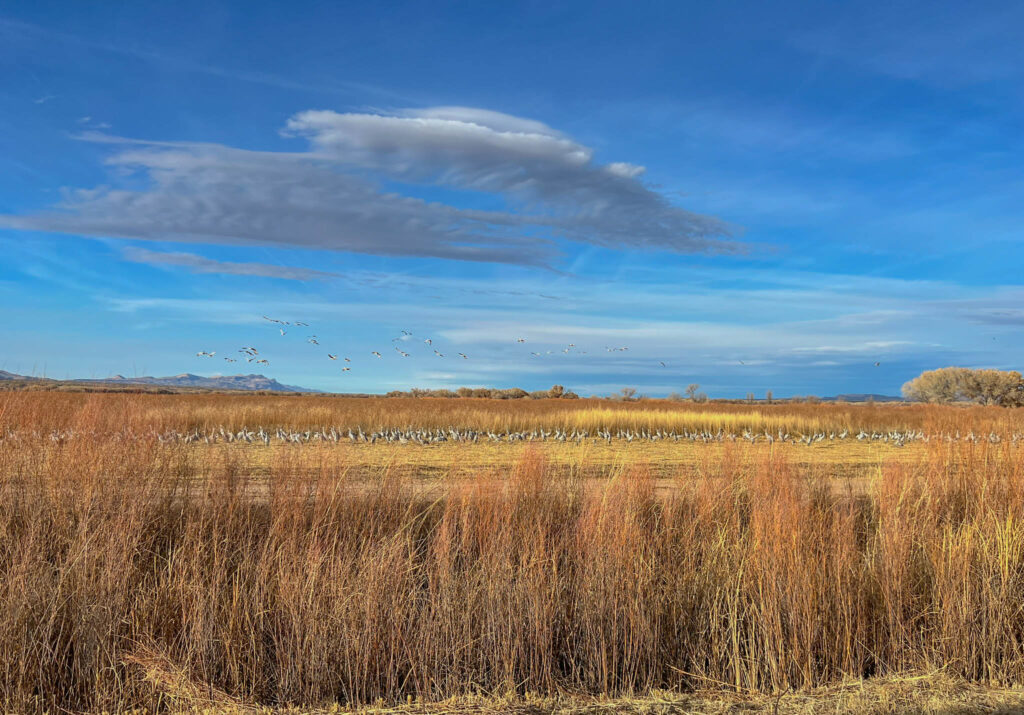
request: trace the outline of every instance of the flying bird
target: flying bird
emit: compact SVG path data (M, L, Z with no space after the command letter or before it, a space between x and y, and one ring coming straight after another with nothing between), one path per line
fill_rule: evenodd
M464 359L468 359L468 356L460 352L457 354Z
M351 362L350 358L346 357L344 359L345 362L349 363Z
M435 355L436 355L443 358L445 356L437 350L435 348L434 351Z
M522 343L526 342L525 338L523 338L519 337L521 338L517 338L514 340L518 343Z
M351 370L351 367L343 367L342 370L342 372L346 372Z
M663 367L667 367L666 363L663 361L659 361L660 366Z
M404 357L409 357L410 355L409 353L405 352L400 349L396 347L395 350Z
M877 361L874 364L875 367L879 367L881 363Z
M378 352L376 351L372 351L372 354L377 357L382 359L382 355Z
M196 356L201 357L210 357L210 358L214 357L216 353L212 352L201 351L196 353Z
M315 336L311 337L306 340L311 344L315 345L319 345L319 343Z
M237 361L237 360L233 358L231 358L225 357L224 360L230 363L238 362Z
M327 355L330 360L337 360L338 355L334 355L329 353Z
M286 331L282 328L279 328L281 336L285 336L286 335Z
M432 345L432 340L428 338L424 340L424 343L429 346Z

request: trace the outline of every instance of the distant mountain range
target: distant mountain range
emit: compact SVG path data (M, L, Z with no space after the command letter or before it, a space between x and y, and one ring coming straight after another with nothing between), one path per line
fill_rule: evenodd
M56 380L25 376L0 370L0 381L39 382L47 382L82 385L107 386L148 385L160 387L217 390L292 392L319 392L296 386L286 385L260 374L238 375L216 375L208 377L187 373L166 377L138 377L130 378L119 375L107 378L93 379Z

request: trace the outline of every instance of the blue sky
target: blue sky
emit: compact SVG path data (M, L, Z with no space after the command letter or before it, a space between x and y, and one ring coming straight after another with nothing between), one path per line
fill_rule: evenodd
M586 394L605 394L627 386L658 396L697 382L714 397L896 391L921 370L948 365L1018 369L1024 338L1024 287L1021 279L1024 214L1024 6L1017 3L291 3L284 12L278 3L66 3L6 2L0 10L0 253L0 369L54 377L262 372L287 383L340 392L476 385L537 389L558 382ZM254 369L237 350L255 345L271 364ZM280 332L260 316L310 323Z

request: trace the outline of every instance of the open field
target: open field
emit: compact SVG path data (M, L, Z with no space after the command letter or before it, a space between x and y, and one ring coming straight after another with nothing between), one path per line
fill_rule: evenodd
M450 703L437 709L542 711L717 712L732 702L783 712L857 711L860 696L878 712L941 706L941 697L989 710L1015 703L1024 673L1024 411L907 405L761 405L547 400L527 401L8 392L0 395L0 709L8 711L286 707L419 707L406 701ZM904 686L925 672L938 680L929 692ZM719 710L706 691L731 692Z

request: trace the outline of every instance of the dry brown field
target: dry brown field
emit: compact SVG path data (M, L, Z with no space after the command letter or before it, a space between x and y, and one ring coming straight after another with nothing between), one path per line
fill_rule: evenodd
M890 404L695 404L657 401L338 398L325 396L96 394L0 392L0 711L53 712L375 708L402 711L724 712L731 708L784 712L931 711L990 712L1018 706L1024 673L1024 409Z

